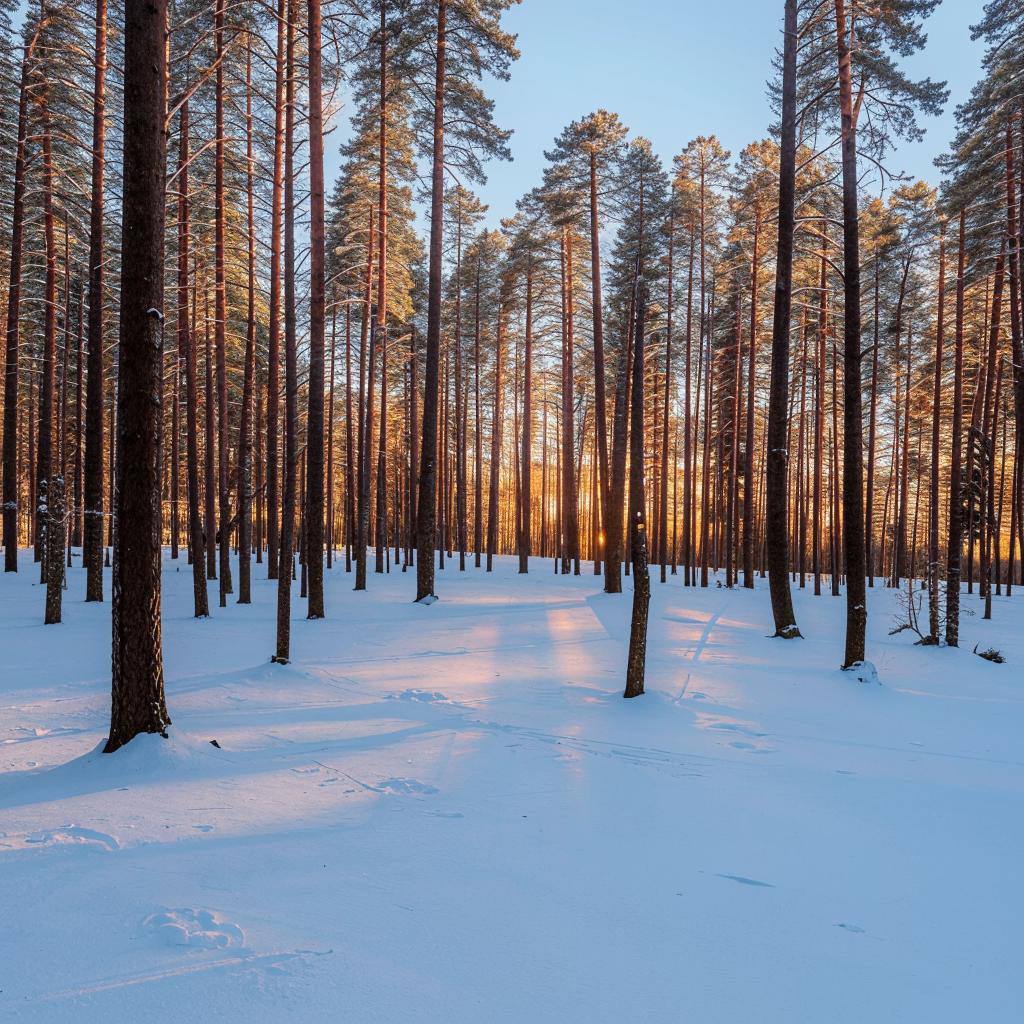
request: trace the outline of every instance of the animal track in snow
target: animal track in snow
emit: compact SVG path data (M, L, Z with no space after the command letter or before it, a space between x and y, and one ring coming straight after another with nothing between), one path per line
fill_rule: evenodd
M767 733L752 729L739 722L723 718L716 719L711 716L701 716L705 719L698 723L701 727L712 730L734 732L752 738L761 738L767 736Z
M415 689L407 689L398 694L393 695L391 699L429 703L434 702L447 701L446 695L440 692L433 692Z
M223 949L243 946L245 933L237 924L221 919L214 911L192 908L167 909L151 915L142 923L168 946L182 946L195 949Z
M383 792L399 794L435 794L440 791L435 787L414 779L402 778L389 778L381 781L376 788Z

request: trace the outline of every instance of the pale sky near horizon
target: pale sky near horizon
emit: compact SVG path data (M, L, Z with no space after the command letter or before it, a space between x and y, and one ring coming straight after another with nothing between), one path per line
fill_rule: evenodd
M478 190L491 207L490 223L513 213L515 200L539 182L544 162L543 152L568 122L600 107L616 111L633 133L647 136L667 165L693 136L715 133L732 153L766 134L772 118L766 93L774 51L780 40L782 0L635 0L625 5L619 0L525 0L506 16L507 29L517 34L521 54L507 83L492 83L488 91L496 100L495 118L501 127L515 129L512 139L513 163L488 163L488 183ZM970 42L969 26L980 18L983 0L945 0L927 23L929 46L908 63L913 75L948 81L952 96L943 118L923 120L928 133L922 143L901 148L893 163L909 174L937 183L939 176L931 161L946 149L953 132L953 107L967 97L980 72L981 45Z

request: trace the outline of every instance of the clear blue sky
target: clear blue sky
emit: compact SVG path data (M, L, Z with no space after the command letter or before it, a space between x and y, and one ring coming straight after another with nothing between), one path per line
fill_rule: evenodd
M765 85L771 71L772 54L779 41L783 0L590 0L525 0L506 17L509 30L518 34L522 57L514 66L511 82L492 85L498 124L513 129L513 164L488 164L489 181L481 191L491 208L491 221L514 212L515 199L539 182L544 150L567 122L599 107L616 111L634 133L647 136L666 163L695 135L715 133L734 154L748 142L764 136L771 120ZM914 176L938 181L932 159L945 150L953 131L953 107L967 96L979 73L981 46L970 42L968 25L979 19L984 0L945 0L928 23L929 46L911 61L913 74L950 82L950 105L942 119L926 119L926 141L900 150L893 163Z

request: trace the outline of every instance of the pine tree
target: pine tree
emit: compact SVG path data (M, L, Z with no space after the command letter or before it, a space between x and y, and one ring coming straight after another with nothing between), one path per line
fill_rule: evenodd
M33 44L32 39L24 44L19 91L16 149L11 221L11 245L9 257L9 284L7 298L5 365L3 465L3 541L5 552L5 572L17 571L18 537L18 412L20 356L20 312L26 151L28 128L28 93Z
M788 532L787 444L786 439L789 395L790 334L792 318L793 272L795 231L797 134L797 56L799 45L797 0L786 0L783 35L777 250L767 440L766 510L765 515L766 551L775 636L785 639L799 637L790 587L790 546Z
M620 225L609 263L609 320L616 337L613 343L617 358L616 384L612 438L610 514L605 524L607 572L612 581L611 593L621 592L621 570L624 537L622 515L626 494L626 462L632 418L629 405L631 381L633 334L637 324L635 305L638 267L643 266L648 296L659 292L663 284L664 265L661 258L665 238L661 228L665 220L669 199L668 176L647 139L639 138L630 142L620 168L616 209ZM626 535L632 551L632 532Z
M469 6L447 0L418 0L411 6L431 46L419 62L420 74L433 72L433 102L428 109L417 107L423 149L428 138L431 163L431 198L428 297L421 462L417 508L417 602L434 597L434 547L436 522L438 413L441 323L444 178L447 148L447 160L472 179L482 176L479 154L507 156L507 134L493 126L492 105L477 84L485 71L497 78L507 78L509 65L518 56L513 38L501 30L501 16L516 0L481 0ZM423 129L429 116L429 135ZM450 127L446 141L446 122Z
M166 139L164 124L166 88L165 0L126 0L124 86L132 101L125 109L123 175L124 180L117 437L116 540L113 575L113 660L111 725L106 751L113 752L140 733L164 733L170 722L164 696L161 628L160 463L158 444L160 405L152 399L159 394L162 365L163 248Z
M692 212L691 223L696 236L696 296L688 304L688 324L696 329L698 378L704 356L710 349L711 308L713 304L710 285L710 265L714 263L719 245L720 222L724 212L725 201L723 193L727 183L729 154L715 136L699 136L690 142L674 159L675 187L686 194L688 205ZM684 577L688 584L696 573L698 543L696 490L699 416L690 413L690 398L687 394L685 415L691 424L684 449L684 493ZM707 496L705 492L701 497L699 548L702 586L708 586L709 545L706 539L711 516ZM705 401L705 449L709 440L709 403ZM691 363L691 331L687 329L687 365ZM702 472L702 490L706 491L708 472ZM699 407L702 397L698 385L694 405ZM703 377L706 383L710 378L707 371ZM687 385L690 380L689 368L686 372Z
M601 201L614 186L623 144L627 131L614 113L599 110L571 124L556 138L553 150L545 154L559 173L551 176L548 185L557 187L563 198L563 205L576 208L578 220L580 210L586 208L590 243L590 272L592 296L591 317L594 365L595 403L595 425L600 476L601 520L607 523L613 514L611 507L606 385L600 234L603 221ZM606 559L605 590L614 593L612 579Z
M632 571L634 590L624 698L633 698L644 694L645 667L650 587L647 556L646 504L643 473L644 405L644 351L647 322L648 287L643 276L643 249L637 259L634 342L631 393L631 439L629 513Z
M866 572L863 497L861 282L858 185L859 177L858 148L880 161L894 135L913 138L919 135L914 115L916 109L937 114L946 96L945 88L928 80L913 82L901 72L896 58L909 56L926 43L920 22L936 8L938 0L894 0L868 5L858 0L833 0L837 65L837 104L833 114L839 121L842 154L844 287L843 404L843 545L847 583L847 623L843 667L852 668L864 660L867 613L865 583ZM863 139L857 133L862 123L866 126Z

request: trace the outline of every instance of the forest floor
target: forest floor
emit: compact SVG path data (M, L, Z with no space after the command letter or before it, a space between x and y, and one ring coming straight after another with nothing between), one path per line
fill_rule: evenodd
M1021 1019L1024 991L1020 965L1024 831L1024 595L995 600L994 621L983 622L976 598L966 598L961 650L914 647L912 634L887 635L899 611L892 591L871 591L869 649L881 685L859 683L839 671L845 601L796 592L803 642L771 640L767 590L689 589L654 577L646 697L621 700L631 595L605 596L588 563L581 578L553 576L549 559L518 578L513 559L499 559L495 572L444 570L433 607L412 605L412 574L369 575L369 592L355 594L341 564L326 573L328 619L309 623L295 592L292 665L272 666L275 588L254 565L253 606L218 608L211 583L211 619L193 620L188 565L164 561L164 643L171 739L143 736L115 755L100 755L109 713L109 604L85 605L82 569L70 570L62 626L42 626L43 592L25 555L20 574L0 577L0 1019L6 1021L489 1022L995 1022ZM996 666L971 654L975 644L1000 648L1008 663Z

